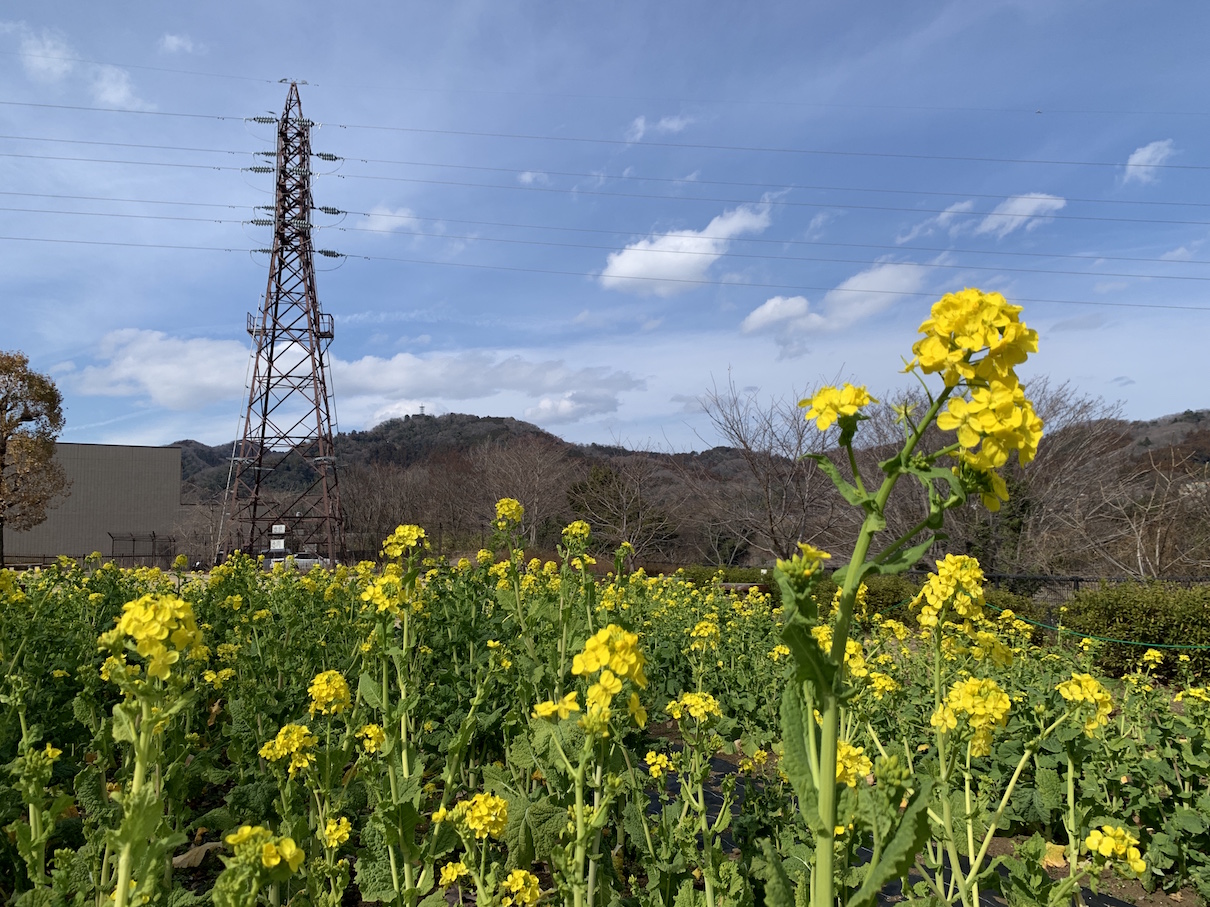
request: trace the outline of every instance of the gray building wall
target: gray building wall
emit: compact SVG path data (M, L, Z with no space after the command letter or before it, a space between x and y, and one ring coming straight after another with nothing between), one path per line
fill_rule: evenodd
M57 443L55 457L72 483L69 495L47 513L47 521L25 532L3 529L6 562L52 559L60 554L82 558L96 551L106 556L131 553L132 540L119 541L116 550L111 535L141 536L140 552L152 532L159 540L172 537L181 519L181 450L175 447L144 447L117 445Z

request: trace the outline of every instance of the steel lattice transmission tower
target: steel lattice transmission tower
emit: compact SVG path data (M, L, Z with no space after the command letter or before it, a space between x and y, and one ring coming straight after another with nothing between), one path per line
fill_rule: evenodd
M235 452L226 510L230 515L234 546L252 555L271 548L271 538L283 539L292 554L313 553L335 560L342 554L343 542L332 421L332 399L327 376L327 351L333 337L333 318L320 310L313 267L310 122L303 117L297 83L291 83L277 132L275 209L268 281L260 316L248 315L248 331L253 336L255 358L242 437ZM285 525L285 535L273 527Z

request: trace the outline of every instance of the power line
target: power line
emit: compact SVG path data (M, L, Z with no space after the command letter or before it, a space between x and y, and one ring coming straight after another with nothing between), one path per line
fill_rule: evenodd
M917 214L948 214L966 217L1027 219L1038 218L1103 222L1210 226L1210 221L1145 218L1134 218L1063 214L1049 212L971 211L954 212L950 210L912 207L769 199L758 201L747 199L703 196L659 195L628 192L605 192L590 189L547 187L528 185L470 183L449 180L338 173L332 175L339 179L358 179L484 189L578 195L590 195L596 197L633 198L667 201L685 201L756 206L763 205L825 209L902 212ZM1064 199L1047 196L1057 202Z
M1149 218L1135 218L1064 214L1049 212L971 211L955 212L945 209L770 199L755 202L750 199L707 196L663 195L629 192L606 192L588 189L505 184L488 184L423 178L336 173L335 178L399 182L478 189L488 189L568 195L589 195L597 197L744 205L765 205L819 209L898 212L917 214L955 214L965 217L1024 219L1043 218L1063 220L1121 223L1210 226L1210 221ZM143 161L73 157L0 152L0 157L54 161L213 170L258 172L258 168L244 168L219 165L156 161ZM266 164L262 169L267 173L274 169Z
M700 240L769 245L817 246L870 249L886 251L940 253L1114 262L1157 263L1171 265L1210 265L1210 260L1194 259L1172 259L1148 257L1044 252L1027 252L1008 250L935 247L751 237L732 237L701 234L695 237ZM582 233L631 237L649 232L645 230L587 228L544 224L489 221L378 212L332 209L341 214L357 216L516 229L529 229L565 233ZM0 196L8 196L175 206L213 207L236 209L251 207L246 203L214 203L64 194L32 193L0 190ZM417 233L417 235L450 236L442 233ZM359 231L364 228L336 228ZM1069 272L1076 275L1089 272ZM616 246L602 246L612 250ZM803 260L829 260L807 258ZM29 209L32 213L40 209Z
M343 129L355 129L466 137L608 145L641 148L670 148L761 153L830 156L959 162L1126 168L1127 164L1121 162L1026 158L1006 158L960 155L937 155L916 153L735 145L657 141L635 141L599 137L567 136L411 127L367 124L324 123L314 121L313 126ZM89 107L81 105L62 105L32 102L0 101L0 105L95 112L100 112L241 122L253 118L228 115L198 114L110 107ZM1157 163L1145 165L1152 169L1210 171L1210 165Z
M661 255L686 255L699 257L797 262L837 263L865 265L892 264L912 267L957 270L1041 274L1097 278L1109 277L1148 280L1210 281L1210 277L1193 275L1171 275L1081 271L939 262L935 263L908 261L881 262L876 260L814 256L786 256L736 252L718 252L681 249L632 248L625 251ZM618 252L617 246L583 243L572 243L411 230L401 231L382 231L371 228L332 227L339 232L360 232L433 238L504 244ZM210 224L268 226L273 222L268 218L250 220L107 212L71 211L0 206L0 212L43 214L88 217L109 217L125 219L205 223Z
M572 100L618 100L678 104L763 105L819 109L982 113L1049 114L1165 116L1196 117L1210 116L1206 111L1055 108L1046 109L1035 105L1020 107L986 107L963 105L885 104L864 104L777 100L765 98L730 99L537 91L532 90L473 88L445 86L441 87L401 84L392 86L392 90L434 94L476 94L496 96L523 96L564 98ZM200 71L182 70L125 63L115 63L60 56L11 51L0 51L4 55L75 62L160 72L250 81L268 84L282 84L291 80L273 79ZM338 82L324 84L345 85L356 84Z
M943 190L801 184L780 184L740 181L703 179L695 177L667 177L552 170L536 170L532 168L511 168L430 161L380 159L330 155L322 159L361 163L427 167L515 174L530 174L604 180L647 182L692 186L697 185L723 186L760 189L771 192L800 191L856 192L907 195L918 195L1005 200L1017 197L1011 195ZM14 135L0 135L0 140L21 141L220 154L271 156L274 152L250 152L246 150L73 139L50 137ZM1210 202L1097 198L1064 196L1066 202L1139 206L1210 207Z
M792 291L855 293L909 297L932 298L937 294L925 292L765 283L737 283L728 281L681 278L654 278L624 275L611 275L611 279L646 281L656 283L675 283L708 286L726 286L739 288L779 289ZM592 273L512 266L492 265L423 259L336 253L325 250L316 250L322 255L353 260L378 261L523 273L531 273L597 279L602 275ZM242 249L231 247L135 243L106 240L85 240L56 237L0 236L0 241L33 242L156 249L232 252L267 251ZM1191 311L1210 311L1210 306L1191 306L1166 303L1133 303L1098 300L1066 300L1042 298L1014 297L1014 302L1044 304L1098 306L1122 308Z

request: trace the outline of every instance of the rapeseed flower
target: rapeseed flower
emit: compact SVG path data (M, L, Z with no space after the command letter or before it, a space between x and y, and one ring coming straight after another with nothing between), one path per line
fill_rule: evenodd
M1102 865L1111 860L1123 863L1134 873L1141 874L1147 869L1138 846L1138 839L1128 833L1124 827L1104 825L1100 829L1092 830L1085 841L1085 847Z
M360 739L364 748L367 753L373 754L379 751L385 743L385 733L383 728L376 724L365 724L357 732L356 736Z
M868 392L864 386L856 386L846 383L840 388L826 386L819 388L811 398L799 401L798 406L808 410L804 416L807 421L815 421L819 431L825 431L839 418L855 415L861 407L877 402Z
M311 698L310 713L313 717L317 711L321 714L338 714L349 707L351 699L349 687L343 676L336 670L327 670L316 675L308 689Z
M503 907L511 907L511 905L521 905L521 907L532 907L537 904L540 897L540 889L537 877L528 871L520 869L513 869L501 884L501 891L503 895L500 902Z
M1111 695L1090 673L1073 673L1072 678L1059 684L1056 688L1064 699L1075 704L1077 708L1085 713L1084 729L1087 736L1093 736L1098 728L1107 724L1113 707Z
M323 834L325 845L328 849L334 849L348 841L351 831L351 824L347 818L342 816L337 819L328 818Z

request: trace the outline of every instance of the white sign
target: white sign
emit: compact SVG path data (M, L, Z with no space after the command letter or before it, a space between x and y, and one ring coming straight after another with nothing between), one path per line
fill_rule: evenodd
M284 551L286 546L284 538L274 538L270 540L270 550L275 551Z
M271 530L271 534L276 535L285 535L286 531L286 527L285 524L273 524Z

